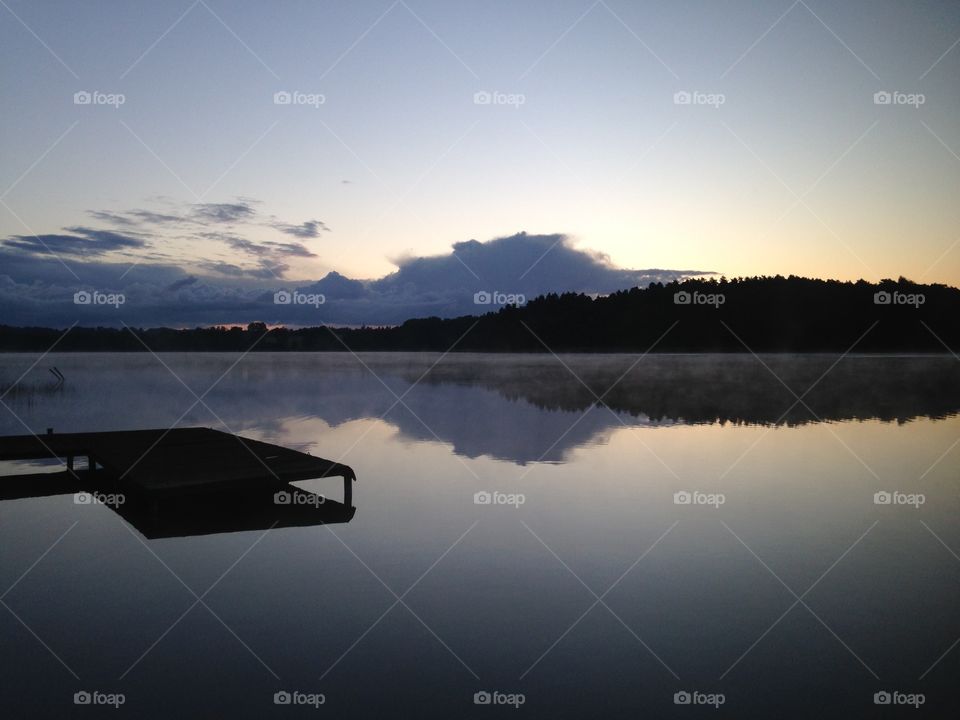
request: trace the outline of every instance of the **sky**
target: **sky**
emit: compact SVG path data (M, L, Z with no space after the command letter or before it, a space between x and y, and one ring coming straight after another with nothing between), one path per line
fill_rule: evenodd
M63 324L78 311L63 304L77 292L124 293L136 320L172 324L246 321L256 315L256 299L299 288L324 295L326 321L395 322L408 312L462 313L477 292L526 294L554 289L608 292L620 285L708 272L734 276L789 274L850 280L898 277L960 285L960 2L794 1L627 2L623 0L260 2L2 2L0 12L0 297L7 322ZM108 317L108 308L88 307L80 310Z

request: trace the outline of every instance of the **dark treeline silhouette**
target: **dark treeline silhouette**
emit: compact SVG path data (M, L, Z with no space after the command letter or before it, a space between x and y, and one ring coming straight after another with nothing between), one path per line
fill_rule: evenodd
M411 319L396 327L341 328L324 326L305 328L272 328L256 345L254 351L374 351L445 351L454 346L459 351L527 352L566 351L644 351L654 345L657 352L811 352L842 352L852 347L861 352L946 352L948 348L960 348L960 289L940 284L917 284L905 279L847 282L776 276L752 278L693 280L636 288L597 298L575 293L542 295L521 307L508 306L480 317ZM56 351L145 351L144 345L155 351L246 351L268 329L263 323L252 323L246 328L220 326L181 330L165 328L142 329L74 328L56 345ZM44 351L62 334L62 329L0 327L0 351Z

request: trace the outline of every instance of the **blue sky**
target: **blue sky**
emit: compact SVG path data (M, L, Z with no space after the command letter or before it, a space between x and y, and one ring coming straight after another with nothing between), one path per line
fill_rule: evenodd
M896 277L960 284L960 208L955 201L960 177L960 5L952 2L591 2L260 2L88 3L7 1L0 9L0 91L6 111L0 118L0 252L9 271L0 270L0 293L43 300L113 277L116 286L192 278L192 285L271 288L315 282L331 271L356 279L379 279L415 257L451 255L453 244L529 233L534 238L564 234L561 247L582 250L586 278L598 253L611 268L713 270L729 276L782 273L846 279ZM233 206L250 209L237 217L203 211ZM90 104L74 104L77 93L97 93ZM292 93L290 105L274 101L283 92Z

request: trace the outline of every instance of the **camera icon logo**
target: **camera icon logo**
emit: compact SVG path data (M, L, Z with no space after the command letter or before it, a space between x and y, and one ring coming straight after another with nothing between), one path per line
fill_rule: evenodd
M880 691L875 693L873 698L876 705L888 705L892 703L892 698L891 694L887 691Z
M492 503L492 494L487 491L480 491L475 493L473 497L474 504L481 505L488 505Z
M879 305L887 305L891 304L892 298L891 294L887 291L880 291L874 294L874 304Z
M273 98L274 104L279 105L287 105L291 104L292 100L292 96L290 92L286 91L279 91L274 93Z
M880 491L874 494L874 504L879 505L890 505L892 502L892 493L885 491Z
M273 701L275 705L287 705L291 704L292 698L291 694L286 691L277 691L273 697Z
M488 91L478 91L473 94L473 103L476 105L488 105L492 103L492 94Z
M490 292L484 291L480 291L474 294L474 303L478 305L488 305L492 303L492 296Z
M91 304L92 300L92 294L86 290L82 290L74 293L73 300L74 304L81 305L87 305Z
M690 293L686 291L679 291L674 294L674 304L681 305L687 305L691 304L692 297Z
M73 101L75 105L86 105L91 104L92 100L92 96L90 92L86 91L79 91L74 93L73 97Z
M679 691L674 694L674 704L681 705L686 705L691 704L692 698L691 694L687 691Z
M292 298L292 294L284 289L274 293L274 303L284 305L291 304Z
M686 505L692 503L692 494L687 491L679 491L674 493L673 498L674 504L679 505Z
M279 505L287 505L291 504L292 494L286 491L280 491L274 494L274 504Z
M87 492L80 492L75 494L74 495L74 504L83 505L87 505L91 504L93 500L93 496Z
M74 704L79 705L87 705L91 704L92 698L91 694L87 691L79 691L74 694L73 699Z
M892 94L887 91L876 91L873 96L874 104L879 105L888 105L892 103Z
M691 104L692 100L692 96L690 92L686 91L679 91L674 93L673 98L674 104L679 105L687 105Z
M474 694L473 701L475 705L487 705L492 703L492 697L490 693L486 691L480 691Z

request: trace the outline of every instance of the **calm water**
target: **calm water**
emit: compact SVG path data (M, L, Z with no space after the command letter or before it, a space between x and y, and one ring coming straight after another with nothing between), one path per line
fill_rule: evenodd
M144 717L488 717L785 717L950 716L960 707L960 611L960 362L946 358L686 356L628 356L248 355L48 355L2 399L1 434L201 425L219 428L346 462L358 474L350 522L187 536L171 523L164 539L149 540L106 505L75 505L72 494L0 501L0 625L5 717L59 717L95 713ZM32 365L36 356L0 355L0 393ZM74 692L124 694L120 709L74 707ZM275 706L277 691L324 695L320 708ZM922 707L875 707L874 693L922 694ZM478 692L503 693L522 707L474 705ZM335 479L300 484L339 500L341 484ZM723 705L690 707L674 703L682 692ZM54 390L49 366L66 375L64 387ZM876 504L877 492L898 493L890 504ZM475 502L476 493L493 493L490 504Z

